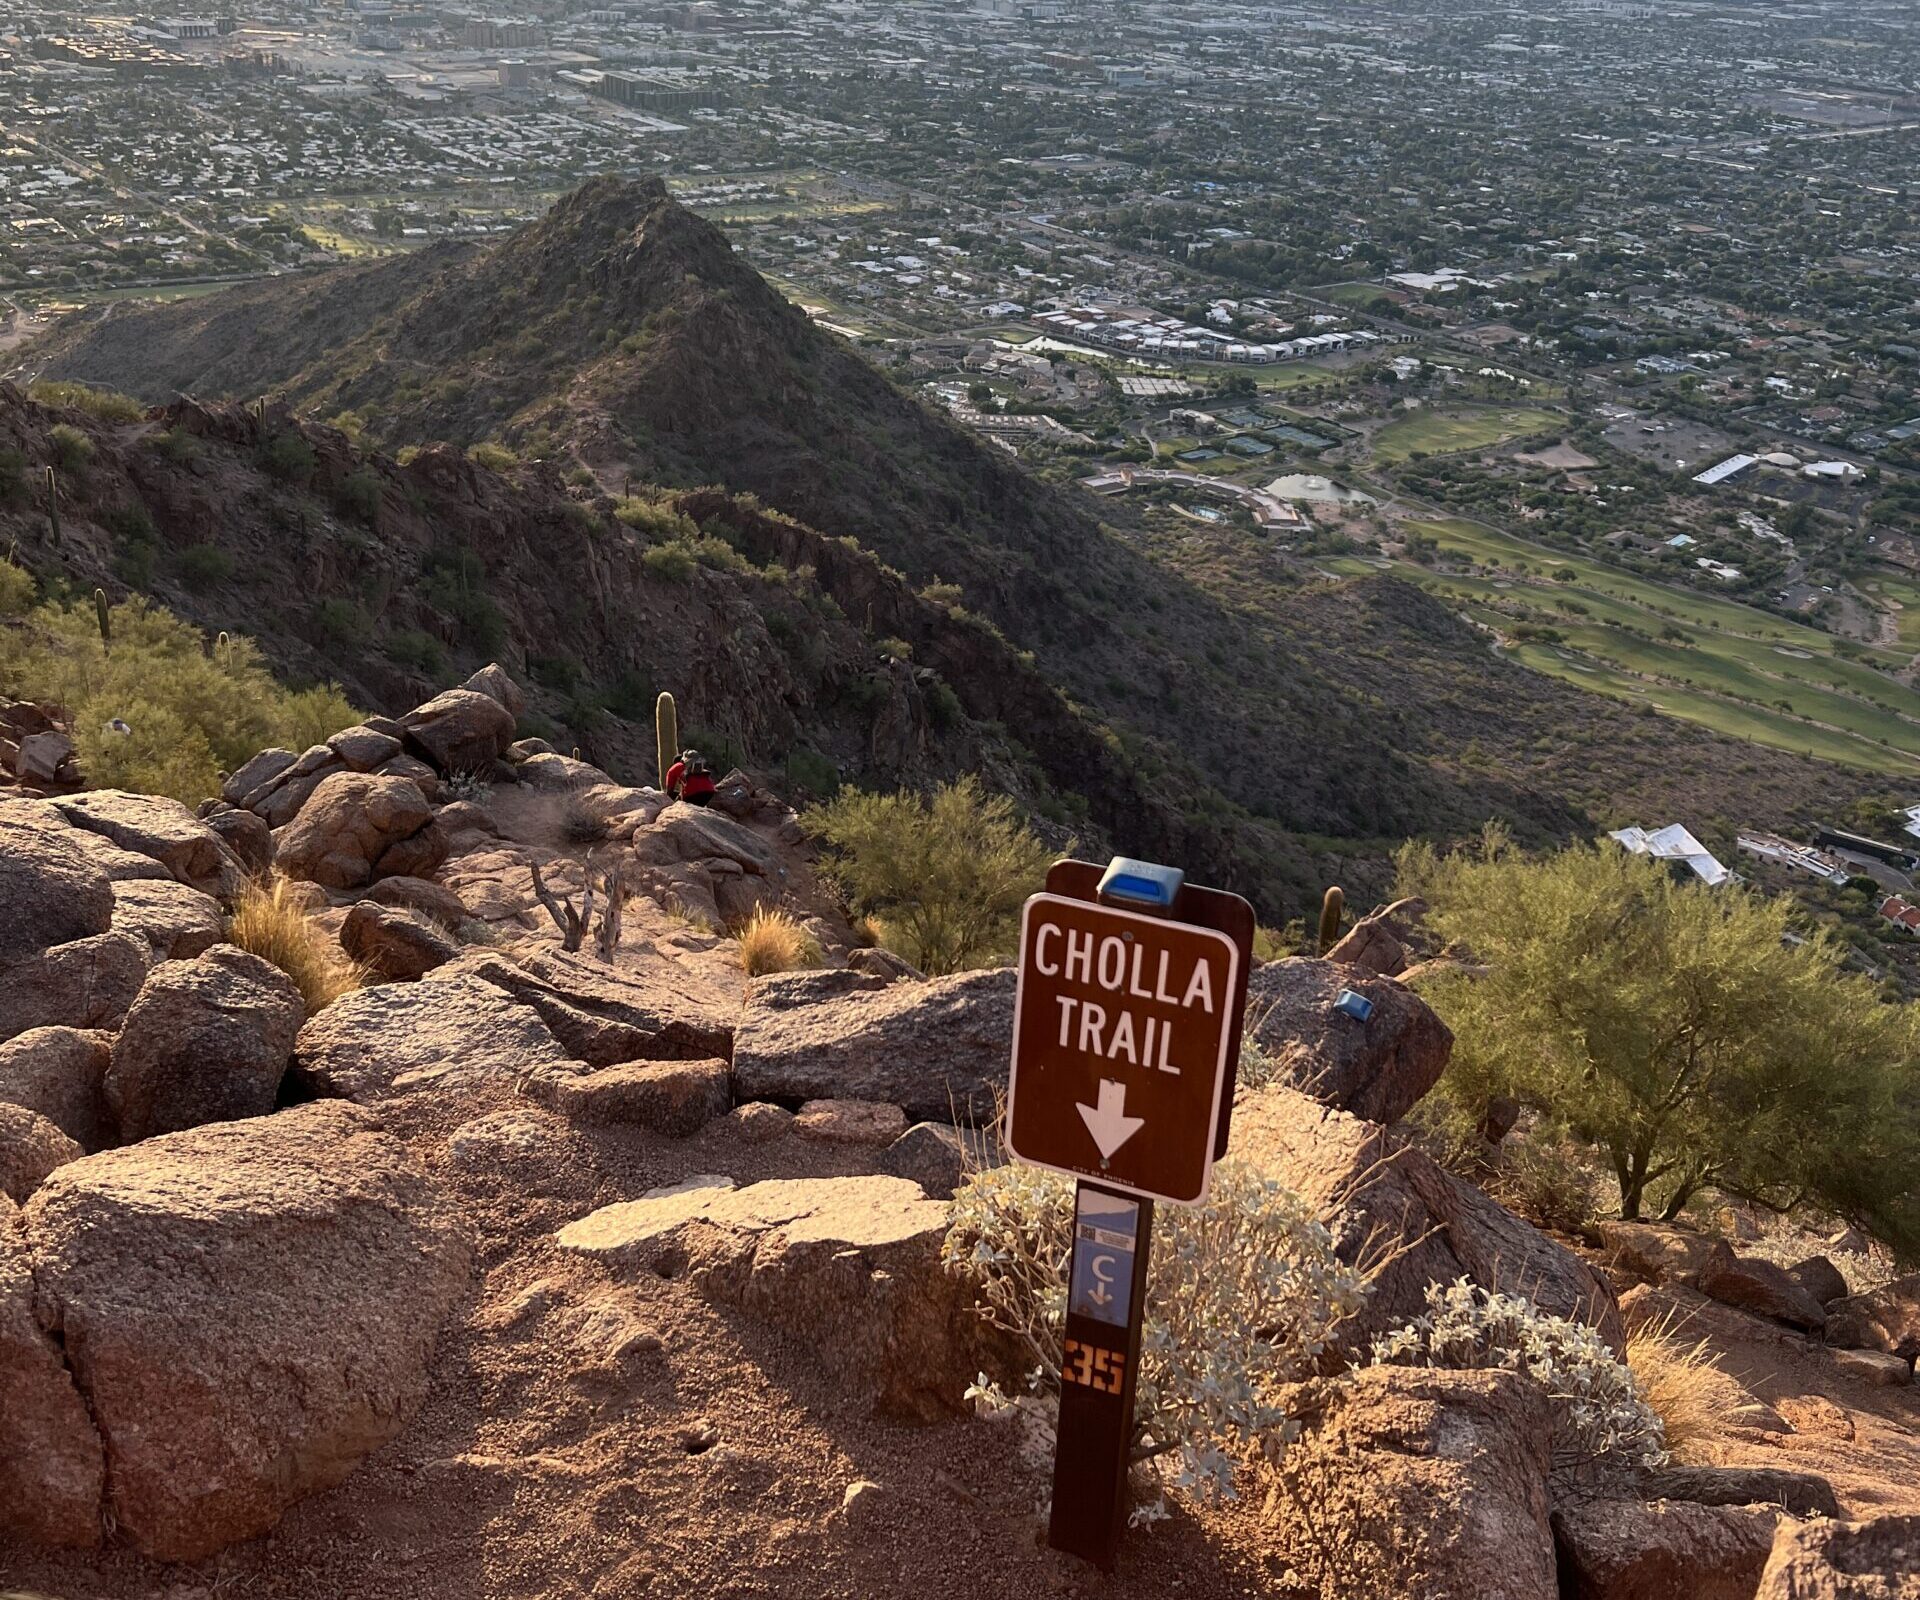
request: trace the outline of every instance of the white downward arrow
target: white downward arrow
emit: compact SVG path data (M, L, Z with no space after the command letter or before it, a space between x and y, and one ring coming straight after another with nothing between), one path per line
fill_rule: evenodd
M1077 1102L1077 1108L1104 1159L1108 1159L1142 1127L1144 1119L1125 1115L1125 1084L1112 1080L1101 1080L1099 1087L1097 1108Z

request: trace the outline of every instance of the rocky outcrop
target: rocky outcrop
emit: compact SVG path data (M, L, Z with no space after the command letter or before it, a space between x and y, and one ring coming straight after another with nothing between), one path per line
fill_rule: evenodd
M57 1343L37 1321L31 1260L13 1201L0 1196L0 1531L54 1546L91 1546L100 1540L104 1461L99 1435Z
M43 1321L58 1341L108 1451L105 1509L120 1532L145 1554L169 1561L193 1561L270 1528L296 1499L339 1482L367 1452L392 1437L425 1391L428 1361L444 1320L468 1284L468 1252L436 1190L401 1147L351 1107L314 1103L256 1121L203 1127L70 1164L43 1185L22 1214ZM0 1413L0 1433L15 1429L11 1412Z
M158 861L176 881L224 902L230 902L245 884L246 872L229 847L183 804L163 797L104 790L66 796L51 802L74 827L97 834L124 850Z
M633 1061L586 1072L547 1070L529 1074L521 1083L522 1093L575 1121L595 1125L632 1125L673 1137L687 1137L732 1108L730 1078L726 1062L715 1059L702 1061Z
M1920 1515L1891 1515L1860 1522L1825 1521L1783 1526L1778 1533L1752 1600L1913 1600L1920 1595Z
M1231 1152L1301 1194L1323 1214L1342 1260L1380 1268L1364 1310L1341 1331L1344 1348L1362 1355L1373 1338L1424 1314L1426 1285L1466 1277L1490 1289L1525 1295L1546 1312L1593 1324L1616 1352L1624 1348L1624 1332L1609 1284L1571 1252L1380 1127L1335 1110L1291 1089L1273 1087L1241 1097L1234 1114Z
M1000 1164L999 1150L991 1136L963 1131L943 1122L923 1122L910 1127L883 1150L876 1163L882 1172L914 1181L932 1199L950 1199L970 1172Z
M1330 961L1290 958L1257 967L1249 983L1247 1038L1272 1061L1276 1080L1362 1118L1384 1124L1399 1120L1437 1083L1450 1055L1453 1036L1435 1012L1413 991L1387 977ZM1364 1022L1334 1008L1342 989L1355 991L1373 1004L1372 1014Z
M1561 1562L1563 1600L1751 1600L1783 1515L1776 1505L1727 1506L1678 1501L1617 1500L1574 1494L1563 1499L1553 1512L1552 1524Z
M570 1058L532 1009L472 974L445 978L445 968L419 983L375 985L344 996L313 1017L299 1032L291 1071L306 1091L367 1103L434 1085L463 1085L497 1079L509 1081L544 1068L571 1071Z
M1356 1371L1336 1385L1299 1386L1282 1394L1281 1404L1304 1422L1302 1438L1287 1451L1279 1469L1300 1515L1284 1518L1280 1532L1288 1564L1314 1576L1322 1593L1448 1600L1559 1600L1549 1513L1548 1479L1552 1418L1543 1391L1515 1373L1375 1367Z
M403 778L341 771L326 777L275 838L275 866L283 875L338 890L356 889L389 872L418 876L438 865L436 860L399 860L400 848L433 824L433 810L416 785Z
M213 802L210 808L204 808L203 822L235 855L247 872L257 877L264 876L271 869L273 852L271 828L261 816L222 802Z
M504 755L515 736L515 715L498 699L469 687L445 691L401 719L407 748L430 764L442 775L479 771Z
M1700 1290L1725 1304L1814 1333L1823 1331L1828 1317L1824 1308L1780 1265L1760 1258L1734 1255L1730 1250L1725 1256L1712 1258L1697 1279Z
M1684 1228L1666 1224L1607 1220L1597 1224L1600 1236L1612 1264L1652 1283L1675 1282L1696 1286L1701 1274L1716 1263L1732 1263L1732 1250L1724 1241Z
M929 1420L958 1412L968 1382L977 1369L976 1319L964 1315L955 1281L939 1263L948 1210L902 1178L869 1176L768 1181L733 1190L729 1180L701 1180L595 1212L560 1231L559 1244L626 1272L646 1270L686 1276L704 1297L751 1314L800 1342L855 1403L908 1419Z
M170 879L125 881L114 885L113 928L146 938L154 961L192 959L225 938L225 919L218 903L206 893Z
M733 1008L726 997L679 969L650 969L631 964L613 967L578 952L543 950L516 962L488 951L470 952L435 975L435 982L459 976L482 980L531 1008L573 1058L592 1066L608 1066L635 1060L698 1060L730 1056L734 1047Z
M414 911L433 920L448 930L457 930L469 920L469 914L459 895L451 888L422 878L400 875L382 878L368 887L363 898L381 905Z
M843 971L779 974L751 984L734 1043L733 1061L737 1099L767 1099L794 1107L810 1099L876 1100L901 1107L913 1120L991 1119L1005 1090L1016 974L1008 968L917 982L892 982Z
M86 1152L47 1118L22 1106L0 1100L0 1192L15 1202L24 1202L56 1168L80 1158Z
M1845 1298L1850 1291L1846 1278L1826 1255L1814 1255L1787 1268L1790 1278L1817 1303L1824 1307L1834 1300Z
M346 954L383 978L393 981L413 981L456 958L461 947L447 933L406 911L389 908L367 899L352 906L341 926L340 943Z
M0 903L7 911L0 919L0 971L62 944L106 933L111 926L114 896L111 881L79 842L63 836L66 831L46 825L29 807L38 803L0 800Z
M31 1029L59 1025L87 1028L117 1028L152 965L151 947L143 935L114 931L53 946L36 955L0 969L0 1042Z
M1834 1346L1877 1351L1902 1357L1911 1364L1920 1356L1920 1273L1894 1280L1873 1290L1839 1299L1826 1306L1825 1336Z
M102 1085L111 1059L111 1034L57 1026L31 1029L0 1045L0 1101L21 1106L45 1118L88 1151L109 1143L109 1124Z
M115 1040L103 1092L121 1142L129 1143L214 1122L262 1116L272 1110L305 1011L299 992L285 973L262 959L230 945L218 945L196 960L165 962L148 975Z

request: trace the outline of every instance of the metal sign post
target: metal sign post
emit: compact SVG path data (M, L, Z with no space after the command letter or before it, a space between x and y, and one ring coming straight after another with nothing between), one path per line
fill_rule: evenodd
M1078 1177L1066 1321L1050 1544L1110 1569L1125 1522L1134 1406L1155 1200L1194 1206L1206 1197L1212 1164L1226 1148L1254 928L1252 908L1237 896L1187 885L1178 870L1116 857L1104 871L1088 862L1058 862L1024 912L1007 1119L1007 1145L1015 1158Z

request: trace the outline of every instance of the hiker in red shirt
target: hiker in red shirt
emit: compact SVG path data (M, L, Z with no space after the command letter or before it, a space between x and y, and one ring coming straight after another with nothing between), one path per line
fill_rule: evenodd
M717 786L706 758L693 748L682 752L679 759L668 771L666 778L666 790L673 798L695 806L705 807L709 805Z

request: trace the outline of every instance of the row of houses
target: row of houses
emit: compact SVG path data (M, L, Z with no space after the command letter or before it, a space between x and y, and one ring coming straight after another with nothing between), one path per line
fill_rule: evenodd
M1127 316L1091 307L1040 313L1033 320L1057 336L1127 353L1160 358L1180 358L1246 364L1265 364L1327 356L1365 344L1382 342L1384 335L1361 329L1305 335L1269 344L1239 340L1221 332L1164 316Z

